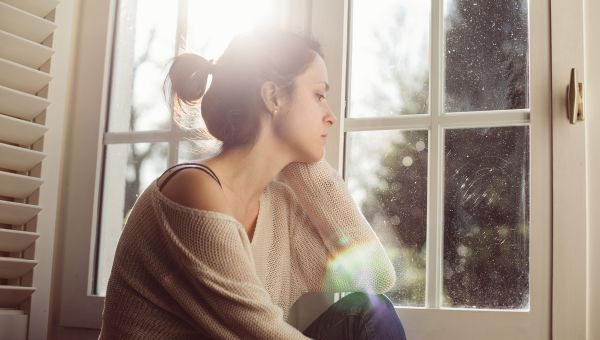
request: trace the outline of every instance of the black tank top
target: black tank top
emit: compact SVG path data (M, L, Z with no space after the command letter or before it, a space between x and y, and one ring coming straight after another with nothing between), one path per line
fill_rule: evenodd
M178 167L175 171L171 172L159 186L159 190L161 190L167 182L171 179L173 175L180 171L188 168L192 168L200 170L205 172L210 175L214 179L215 179L221 188L222 188L221 182L213 171L207 166L203 164L195 163L182 163L173 166L169 168L160 176L158 180L160 180L164 174L168 172L172 169Z

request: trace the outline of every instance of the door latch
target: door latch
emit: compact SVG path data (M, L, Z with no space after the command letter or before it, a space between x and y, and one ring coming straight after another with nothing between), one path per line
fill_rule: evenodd
M578 121L584 121L584 111L583 88L583 83L577 81L576 72L575 68L571 68L570 80L569 85L567 85L566 97L567 113L567 117L571 124L574 124Z

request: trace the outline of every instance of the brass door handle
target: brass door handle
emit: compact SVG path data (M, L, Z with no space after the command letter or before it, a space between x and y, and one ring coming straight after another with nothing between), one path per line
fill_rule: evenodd
M566 102L567 108L567 117L572 125L579 121L584 121L584 114L583 87L583 83L577 82L576 75L576 69L572 67L570 77L570 82L567 88Z

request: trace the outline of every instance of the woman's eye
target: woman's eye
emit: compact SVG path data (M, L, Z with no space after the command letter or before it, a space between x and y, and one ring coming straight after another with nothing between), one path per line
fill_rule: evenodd
M325 99L327 98L323 95L321 94L316 94L318 100L321 101Z

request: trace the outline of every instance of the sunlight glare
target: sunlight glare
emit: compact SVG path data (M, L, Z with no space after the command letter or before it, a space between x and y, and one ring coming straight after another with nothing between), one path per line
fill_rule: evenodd
M259 25L276 25L276 9L274 0L255 0L251 1L237 0L190 0L188 7L188 45L186 50L201 54L205 57L215 59L222 53L233 36L237 34L251 29Z

